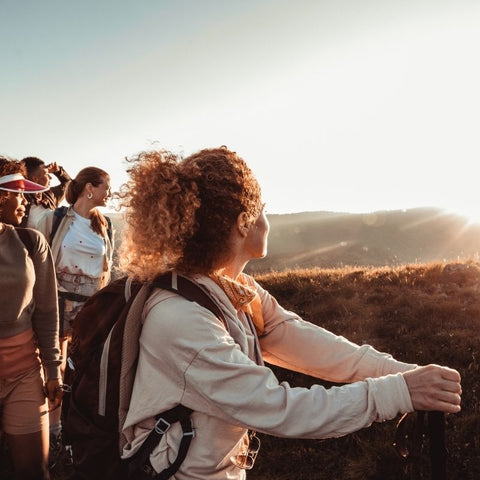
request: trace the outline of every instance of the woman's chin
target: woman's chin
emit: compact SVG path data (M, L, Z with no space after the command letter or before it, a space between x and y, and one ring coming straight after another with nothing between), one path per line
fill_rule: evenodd
M24 215L16 215L12 220L11 224L15 226L17 226L21 224L24 217Z

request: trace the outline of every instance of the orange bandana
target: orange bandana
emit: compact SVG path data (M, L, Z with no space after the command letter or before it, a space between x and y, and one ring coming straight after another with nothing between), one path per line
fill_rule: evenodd
M235 309L244 311L251 317L258 335L262 335L264 328L264 322L262 312L261 300L256 290L253 278L241 272L238 278L234 280L227 276L213 275L211 277L224 291L232 303Z

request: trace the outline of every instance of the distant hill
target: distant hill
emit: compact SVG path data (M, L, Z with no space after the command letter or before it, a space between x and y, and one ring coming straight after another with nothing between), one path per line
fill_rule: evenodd
M465 218L452 214L447 214L436 208L420 208L400 211L381 211L369 214L357 214L322 212L299 213L288 215L270 215L271 232L269 238L269 249L267 258L249 263L248 270L252 273L316 267L342 267L346 265L361 266L393 266L408 263L419 263L477 258L480 251L480 224L469 224Z
M358 266L393 266L411 263L424 263L434 261L455 261L465 259L477 259L480 254L480 224L469 224L465 218L452 214L447 214L436 208L419 208L409 210L383 211L367 214L357 214L326 212L312 212L276 215L268 215L271 227L267 258L250 262L246 270L251 273L257 273L304 268L322 267L333 268L347 265ZM121 241L123 226L122 216L117 213L110 214L116 229L117 246Z

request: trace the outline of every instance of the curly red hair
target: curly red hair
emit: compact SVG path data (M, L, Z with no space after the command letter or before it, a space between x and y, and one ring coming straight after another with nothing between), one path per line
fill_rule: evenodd
M128 171L131 179L122 187L120 195L122 205L126 207L126 233L120 256L122 269L137 278L147 280L167 270L176 269L184 273L212 273L221 261L226 258L230 250L229 239L239 214L245 212L253 222L262 210L260 187L251 170L242 158L225 147L201 150L201 151L183 159L166 150L143 152L130 160L133 165Z

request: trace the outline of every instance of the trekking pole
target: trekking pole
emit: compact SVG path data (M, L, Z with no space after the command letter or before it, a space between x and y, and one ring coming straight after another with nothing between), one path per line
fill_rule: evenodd
M429 443L430 468L432 480L446 480L446 459L445 436L445 418L443 412L430 412L418 411L412 427L412 423L407 421L408 413L402 416L397 424L395 432L395 440L393 445L399 455L407 462L406 472L409 472L412 480L424 479L425 472L423 467L422 458L424 437L428 435ZM425 430L425 418L427 418L428 430Z
M432 479L439 480L446 480L446 459L445 436L445 417L443 412L434 411L428 413L428 431L430 443L430 454Z

